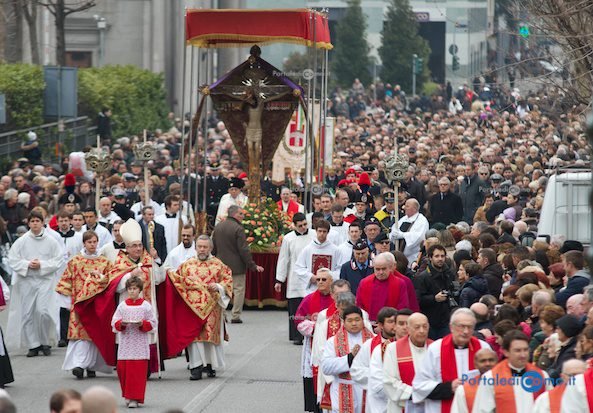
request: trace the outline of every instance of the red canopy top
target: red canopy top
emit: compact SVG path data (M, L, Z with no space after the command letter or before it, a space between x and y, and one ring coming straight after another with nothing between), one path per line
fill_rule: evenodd
M327 16L322 13L307 9L275 9L269 10L247 9L193 9L187 10L186 19L186 43L205 48L230 47L244 47L256 44L263 44L279 42L297 44L329 50L333 47L330 38Z

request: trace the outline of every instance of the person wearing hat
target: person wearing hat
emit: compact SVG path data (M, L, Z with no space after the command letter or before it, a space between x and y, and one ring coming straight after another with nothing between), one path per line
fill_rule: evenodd
M390 241L388 236L385 232L381 232L376 238L374 242L375 248L375 255L378 254L385 252L390 252L392 249L393 245Z
M41 150L39 148L39 144L37 134L30 130L27 134L27 138L24 140L21 146L21 150L23 151L23 156L28 159L29 162L35 165L40 165L42 164L41 160L42 156Z
M384 192L385 205L378 211L373 215L379 222L381 226L383 231L389 231L391 227L395 221L395 192Z
M129 173L127 172L122 175L124 187L126 193L127 203L130 207L135 204L141 201L141 196L140 192L137 187L138 183L137 184L138 177L133 173Z
M373 216L366 221L364 227L364 236L369 246L371 253L374 253L375 249L374 242L381 232L381 225L378 219Z
M209 217L215 217L222 197L228 192L229 184L229 180L226 178L220 175L221 165L217 162L211 162L209 169L210 172L206 178L206 210Z
M236 205L242 208L247 204L248 200L247 196L242 193L242 189L246 186L242 179L233 177L230 181L228 189L228 193L223 196L220 201L216 215L215 225L218 225L222 220L226 219L228 210L231 205Z
M29 231L14 242L8 254L8 264L14 272L13 279L12 301L9 315L7 340L6 344L10 348L28 348L27 357L35 357L41 352L48 357L51 353L51 338L58 322L58 311L56 311L56 296L53 290L55 283L54 276L61 266L64 260L63 246L56 239L52 237L44 226L44 216L36 211L32 211L28 218Z
M584 269L584 253L577 249L564 252L562 256L562 263L568 280L565 288L561 289L556 295L555 298L556 304L565 307L568 299L575 294L582 294L584 288L590 284L591 280L591 276L589 272ZM567 243L575 243L578 241L569 241L567 240L560 251L562 252Z
M354 199L354 213L350 214L345 217L344 221L350 224L357 220L363 222L365 222L368 216L370 218L371 213L368 213L368 209L369 195L360 191L356 191Z
M556 321L556 333L560 342L560 348L559 348L553 363L547 370L547 372L551 377L555 379L559 378L564 363L571 359L576 358L576 348L578 336L582 330L583 327L579 319L573 315L564 315Z
M373 264L370 258L370 254L369 247L366 241L361 239L356 242L352 247L351 259L342 264L340 271L340 279L347 280L350 284L352 293L356 295L356 291L361 280L374 272Z

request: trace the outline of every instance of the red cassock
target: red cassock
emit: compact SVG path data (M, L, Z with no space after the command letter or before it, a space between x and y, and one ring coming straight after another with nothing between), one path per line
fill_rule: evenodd
M388 306L400 310L404 308L409 308L408 294L405 282L391 273L386 280L379 280L374 273L362 279L358 287L356 297L356 302L358 306L368 312L370 321L377 321L377 315L381 308Z
M403 280L406 285L408 300L408 308L415 312L420 312L420 308L418 302L414 286L412 280L408 277L395 270L393 274L397 277Z
M288 207L286 213L292 218L295 214L299 212L299 205L296 201L290 200L288 204ZM283 205L281 200L277 202L278 207L280 211L283 211Z

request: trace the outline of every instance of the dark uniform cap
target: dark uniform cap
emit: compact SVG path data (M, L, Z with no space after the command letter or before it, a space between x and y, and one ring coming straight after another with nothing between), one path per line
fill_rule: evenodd
M368 248L368 246L367 242L363 240L360 240L353 245L353 250L359 251Z
M210 169L212 170L216 170L220 169L220 164L218 162L214 162L210 164Z
M365 227L371 225L376 225L380 227L381 224L380 224L379 220L375 217L370 217L365 223Z
M381 232L375 239L374 242L375 244L380 243L384 241L389 241L389 239L386 233L385 232Z
M385 202L387 202L391 203L395 202L395 193L393 192L387 192L383 194L385 195L384 196Z
M244 181L242 179L234 177L233 179L232 177L229 183L229 188L238 188L240 189L244 187L245 185Z
M368 199L368 196L365 194L359 191L358 190L355 194L354 202L357 203L367 203Z
M81 198L76 194L70 194L66 193L61 196L58 200L58 204L60 205L71 204L78 204L81 202Z
M127 181L137 180L137 179L136 175L127 172L123 174L123 178Z

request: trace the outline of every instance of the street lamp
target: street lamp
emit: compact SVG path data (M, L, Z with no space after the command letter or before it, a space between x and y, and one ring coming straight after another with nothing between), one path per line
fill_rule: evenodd
M97 28L99 31L99 62L98 67L102 67L104 63L105 49L105 33L107 26L106 19L103 17L94 14L94 18L97 23Z

